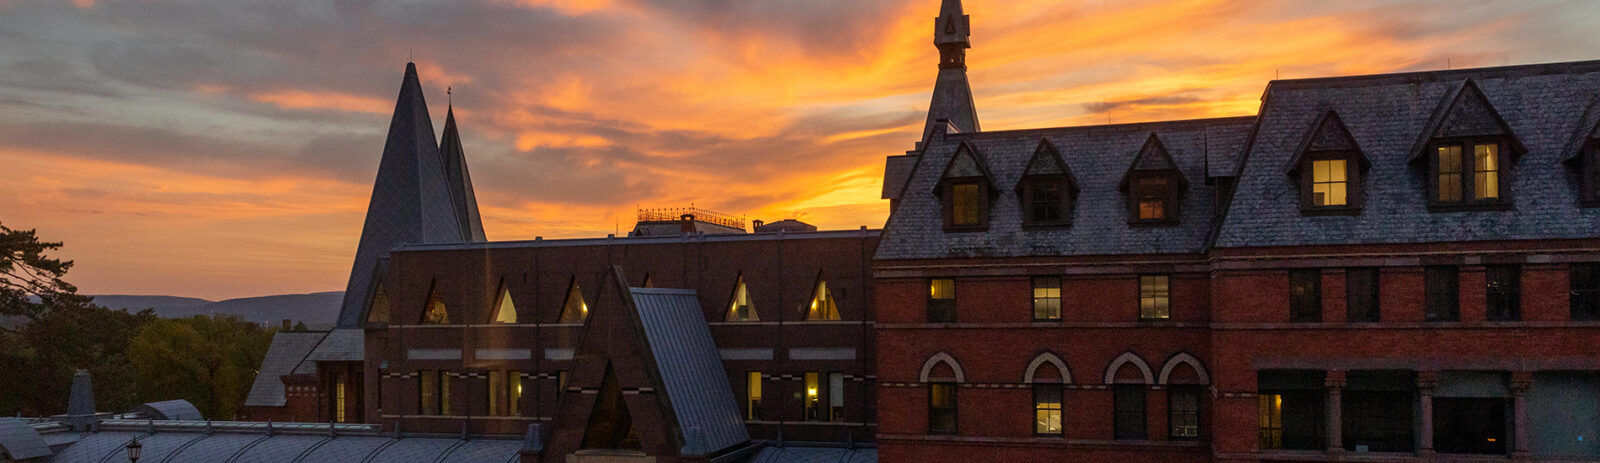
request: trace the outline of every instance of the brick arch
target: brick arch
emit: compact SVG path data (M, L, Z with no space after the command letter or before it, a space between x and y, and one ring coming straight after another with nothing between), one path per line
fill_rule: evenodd
M1186 352L1180 352L1171 356L1162 368L1159 375L1159 384L1168 384L1169 377L1173 370L1181 364L1187 364L1194 370L1197 375L1199 380L1199 384L1210 384L1209 376L1208 372L1197 358Z
M925 383L929 382L929 377L934 368L940 363L944 363L950 367L954 373L955 377L957 383L964 383L964 373L959 363L951 356L944 352L940 352L930 357L926 362L921 369L919 376L919 382Z
M1135 353L1129 351L1122 354L1110 363L1104 373L1103 384L1116 384L1115 378L1117 371L1126 364L1131 364L1138 368L1143 377L1144 384L1155 384L1154 374L1146 362Z
M1035 357L1025 370L1024 383L1034 383L1034 378L1036 370L1046 364L1053 365L1058 371L1062 384L1072 384L1072 377L1070 371L1062 359L1052 352L1046 351Z

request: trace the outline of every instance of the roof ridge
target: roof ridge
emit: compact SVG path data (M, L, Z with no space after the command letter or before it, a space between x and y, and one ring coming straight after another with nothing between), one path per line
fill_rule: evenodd
M1475 77L1482 78L1515 77L1552 74L1567 74L1589 72L1600 72L1600 59L1579 61L1553 62L1471 68L1397 72L1357 75L1331 76L1291 79L1275 79L1268 82L1268 90L1283 87L1298 89L1382 84L1436 82L1461 80Z
M1255 115L1243 115L1219 117L1153 121L1148 121L1108 124L1048 127L975 132L961 132L946 134L947 138L953 137L961 139L978 139L1043 134L1049 132L1068 130L1123 129L1138 131L1150 126L1169 127L1205 126L1221 123L1252 122L1258 117Z

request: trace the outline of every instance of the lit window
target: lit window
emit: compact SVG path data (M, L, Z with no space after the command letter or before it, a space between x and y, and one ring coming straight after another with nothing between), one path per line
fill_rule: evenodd
M1057 277L1037 277L1032 279L1033 315L1033 319L1037 321L1048 320L1059 320L1061 316L1061 279Z
M959 227L981 226L982 201L980 184L974 183L958 183L951 186L952 192L952 212L951 225Z
M803 416L806 421L819 421L823 419L820 401L821 394L819 373L815 372L805 372L803 376L805 385L804 414Z
M1346 166L1348 162L1342 158L1332 160L1319 160L1313 161L1312 205L1320 207L1327 206L1343 206L1348 204L1348 182Z
M423 324L450 324L448 313L445 305L440 299L435 291L430 291L423 320Z
M488 386L487 390L488 400L488 412L489 416L499 416L504 412L502 410L506 393L505 384L504 372L500 371L488 371Z
M1139 276L1139 286L1140 319L1155 320L1168 319L1170 315L1170 302L1169 277L1163 275L1151 276Z
M437 400L438 377L436 371L418 371L418 410L420 415L438 415Z
M505 416L519 416L521 413L521 398L523 393L522 376L521 371L509 371L505 374L508 381L508 400L506 401Z
M1258 394L1259 426L1259 447L1264 450L1284 448L1283 439L1283 417L1282 410L1283 398L1281 394L1264 394Z
M930 387L929 412L930 434L957 434L957 385L953 383L932 383Z
M1035 435L1046 436L1059 436L1063 434L1062 417L1062 386L1058 384L1035 384L1033 387Z
M760 372L747 372L747 420L758 420L762 418L762 376Z
M1439 146L1437 153L1438 178L1437 187L1438 194L1437 199L1441 202L1459 202L1462 198L1461 169L1461 146Z
M839 320L841 319L835 299L828 290L826 282L819 280L816 286L813 297L809 304L806 320L810 321L821 320Z
M346 413L346 409L347 373L341 372L336 375L334 400L335 406L335 418L337 422L347 422Z
M494 323L507 324L513 324L517 323L517 314L515 305L508 290L503 288L497 306Z
M581 323L586 320L588 309L580 288L575 281L570 286L566 301L558 323Z
M930 279L930 296L928 302L928 322L933 323L943 323L954 322L956 317L956 307L955 284L954 279Z
M1163 177L1147 177L1138 179L1135 183L1134 190L1137 201L1138 221L1159 221L1168 219L1171 197L1168 179Z
M439 415L451 415L451 373L447 371L440 371L438 376L439 380Z
M1500 147L1496 144L1475 144L1474 149L1475 158L1474 169L1474 198L1479 200L1499 198L1499 159L1498 152Z
M729 311L726 317L726 321L758 321L758 317L754 310L750 300L749 292L745 283L740 276L737 281L736 286Z

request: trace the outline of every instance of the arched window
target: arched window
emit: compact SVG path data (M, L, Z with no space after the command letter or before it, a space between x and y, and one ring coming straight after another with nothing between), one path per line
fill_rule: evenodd
M1071 376L1064 362L1053 353L1045 352L1037 356L1025 370L1024 383L1029 384L1032 390L1033 402L1033 427L1035 436L1051 436L1060 437L1064 435L1063 417L1065 384L1071 383Z
M919 375L919 382L929 386L929 434L956 434L958 429L957 393L959 384L964 383L964 374L958 362L948 354L941 352L929 358L924 364Z
M1201 438L1202 422L1202 410L1204 402L1205 385L1209 384L1209 376L1197 358L1187 353L1180 352L1169 359L1162 368L1158 377L1160 384L1165 385L1168 391L1168 414L1169 440L1194 440Z
M1147 363L1137 355L1131 352L1126 352L1108 364L1103 381L1112 388L1114 410L1113 419L1115 439L1135 439L1142 440L1148 438L1145 394L1148 386L1154 383L1154 377Z

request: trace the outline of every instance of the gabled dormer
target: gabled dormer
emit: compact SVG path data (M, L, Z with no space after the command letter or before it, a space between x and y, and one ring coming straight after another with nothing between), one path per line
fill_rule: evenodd
M982 231L987 229L989 212L994 198L997 193L992 175L981 155L972 144L963 141L945 167L933 193L941 199L944 227L947 232L959 232Z
M1029 161L1014 190L1022 202L1023 220L1024 226L1063 226L1070 225L1074 201L1077 195L1077 183L1066 163L1062 159L1058 149L1046 138L1041 138L1033 156Z
M1507 174L1515 159L1528 151L1474 81L1468 79L1445 95L1415 146L1411 162L1428 170L1428 204L1431 210L1440 211L1487 208L1494 209L1509 206Z
M1573 133L1573 137L1564 149L1562 160L1578 173L1578 182L1580 203L1585 207L1600 207L1600 100L1592 101Z
M1302 212L1309 215L1322 214L1354 214L1359 212L1363 198L1365 172L1370 169L1370 163L1345 124L1335 111L1329 110L1317 118L1289 164L1287 173L1296 180L1300 192Z
M1129 211L1129 224L1136 226L1151 226L1174 225L1178 223L1182 196L1187 187L1187 183L1180 170L1158 137L1152 132L1138 152L1119 185L1119 189L1126 194Z

